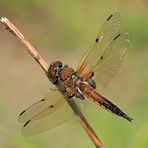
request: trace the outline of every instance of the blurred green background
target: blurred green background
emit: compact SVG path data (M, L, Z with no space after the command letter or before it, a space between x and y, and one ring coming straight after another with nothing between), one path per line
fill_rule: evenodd
M112 0L108 1L94 0L90 1L86 0L65 0L61 1L55 0L50 1L46 0L27 0L23 1L17 0L0 0L0 15L9 18L22 32L48 62L58 59L74 67L78 64L79 59L95 38L101 26L106 18L113 12L119 11L124 14L123 21L123 26L122 30L129 32L131 41L129 49L119 72L102 94L117 104L134 119L133 123L129 123L125 120L113 115L94 104L89 102L86 106L83 111L89 122L103 143L106 148L148 148L148 66L148 0ZM16 39L0 25L0 80L1 84L0 91L0 148L76 148L90 148L95 147L75 117L64 124L58 127L39 135L27 138L22 136L21 131L22 126L17 119L18 114L24 109L43 97L48 92L51 85L42 70L34 60L28 54Z

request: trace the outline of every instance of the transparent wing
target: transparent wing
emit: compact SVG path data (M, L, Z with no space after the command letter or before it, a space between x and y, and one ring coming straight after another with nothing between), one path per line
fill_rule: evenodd
M90 72L93 71L95 71L95 80L97 83L97 87L99 90L103 90L105 87L110 81L116 73L120 67L121 64L125 55L127 49L129 45L129 37L128 33L124 33L117 35L113 40L108 46L106 50L103 53L99 59L98 57L98 62L91 68Z
M18 118L20 122L25 123L22 130L22 134L25 136L29 136L33 135L38 134L47 130L55 127L62 124L68 120L73 117L74 114L71 109L64 97L58 90L53 90L48 94L44 97L44 98L33 105L25 110L20 114ZM85 101L82 101L79 99L75 97L72 98L81 110L83 107L83 102Z
M78 63L77 73L82 75L83 74L87 72L92 66L96 64L98 57L100 57L112 40L119 34L120 30L121 18L121 14L117 12L109 16L106 20L101 29L101 30L98 35L96 39L90 47L86 52L80 61L79 65Z
M74 114L69 105L66 100L65 103L59 108L51 114L48 114L47 116L48 109L49 108L47 108L41 112L32 117L32 118L25 123L23 128L22 129L22 134L25 136L31 136L37 134L38 134L47 130L58 126L64 123L74 116ZM42 115L40 114L44 114L45 112L46 116L43 117L45 118L38 118ZM74 97L73 99L76 101L79 99ZM71 97L70 99L72 99Z
M61 93L59 91L53 90L51 91L41 100L31 106L25 110L20 114L18 118L19 122L20 122L24 123L29 121L30 119L35 120L42 118L54 112L64 104L65 100Z

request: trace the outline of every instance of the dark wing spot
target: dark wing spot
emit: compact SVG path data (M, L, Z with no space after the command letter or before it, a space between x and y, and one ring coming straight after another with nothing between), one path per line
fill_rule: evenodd
M118 34L114 39L115 40L122 34Z
M97 44L98 41L98 38L95 40Z
M103 59L103 56L99 57L102 59Z
M18 115L20 116L25 112L27 111L25 110L23 111Z
M24 127L29 124L31 120L28 120L24 125Z
M51 105L48 107L52 108L55 106Z
M113 15L112 13L107 19L107 21L109 21Z
M40 100L43 101L45 101L45 99Z

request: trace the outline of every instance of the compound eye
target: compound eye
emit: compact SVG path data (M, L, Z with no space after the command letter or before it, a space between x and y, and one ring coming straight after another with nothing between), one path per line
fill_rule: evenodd
M59 65L59 68L63 68L61 67L63 66L61 62Z
M54 66L52 64L50 67L50 71L53 72L54 70Z
M61 68L63 66L62 62L58 61L55 62L57 67Z
M53 73L55 69L55 64L56 63L52 62L49 67L50 72L52 72Z

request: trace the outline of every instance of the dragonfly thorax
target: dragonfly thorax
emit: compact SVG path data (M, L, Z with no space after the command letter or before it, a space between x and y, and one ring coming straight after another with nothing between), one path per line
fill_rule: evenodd
M68 95L68 97L71 97L75 95L77 98L84 99L84 97L80 89L80 87L82 83L86 83L91 86L91 87L96 88L96 85L92 78L93 76L92 74L88 79L84 80L82 76L78 75L76 71L72 68L67 65L63 65L63 63L59 61L55 61L57 62L52 62L49 67L49 74L51 73L55 78L55 80L51 82L53 82L53 84L60 83L61 86L62 84L62 90L65 90ZM48 76L51 77L51 75Z

